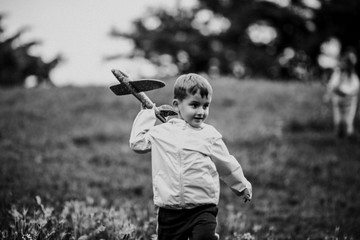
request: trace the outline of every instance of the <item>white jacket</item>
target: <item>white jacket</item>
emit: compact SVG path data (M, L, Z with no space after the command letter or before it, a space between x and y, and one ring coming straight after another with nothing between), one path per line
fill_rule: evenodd
M202 128L193 128L183 120L175 118L165 123L155 126L156 118L154 110L148 109L141 110L134 121L130 138L130 147L137 152L147 152L151 150L152 166L152 176L154 199L155 205L160 207L180 209L185 208L190 208L205 204L218 204L220 191L219 176L237 195L241 195L245 188L248 188L251 195L251 184L247 180L244 175L241 167L237 160L229 153L223 141L220 133L212 126L204 124Z
M336 68L331 76L331 77L327 86L327 89L330 94L334 93L339 96L343 97L347 97L352 96L357 97L357 96L359 92L360 82L359 84L359 79L355 72L352 72L349 76L347 73L343 72L338 68Z

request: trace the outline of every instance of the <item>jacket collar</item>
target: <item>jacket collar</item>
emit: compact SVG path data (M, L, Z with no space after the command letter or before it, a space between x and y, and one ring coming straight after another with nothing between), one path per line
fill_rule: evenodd
M192 126L182 119L178 118L173 118L168 121L168 122L172 124L177 125L185 129L185 128L189 128L195 130L202 130L205 126L203 122L200 128L196 128L192 127Z

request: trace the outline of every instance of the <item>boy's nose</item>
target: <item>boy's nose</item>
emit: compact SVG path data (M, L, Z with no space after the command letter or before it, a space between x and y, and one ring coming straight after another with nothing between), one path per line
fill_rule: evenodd
M199 108L197 112L198 115L204 115L205 111L203 108Z

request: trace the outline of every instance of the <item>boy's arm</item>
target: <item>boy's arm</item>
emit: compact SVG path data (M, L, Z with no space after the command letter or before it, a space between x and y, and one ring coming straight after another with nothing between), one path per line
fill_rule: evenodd
M150 151L151 150L151 146L150 137L147 133L151 127L152 128L155 124L156 120L155 111L152 109L142 109L138 114L135 119L133 123L132 129L131 131L129 143L130 143L130 148L136 152L141 153L145 153Z
M241 166L237 160L230 154L225 144L221 138L215 140L212 146L212 158L215 164L221 180L225 182L237 196L244 196L245 201L252 199L252 188L251 184L245 177Z

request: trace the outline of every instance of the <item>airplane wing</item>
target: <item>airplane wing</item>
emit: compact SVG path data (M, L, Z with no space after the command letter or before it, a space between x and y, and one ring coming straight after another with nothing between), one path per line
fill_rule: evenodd
M165 85L166 84L162 81L154 79L141 79L139 80L133 81L129 81L129 85L130 84L133 86L137 93L139 92L143 92L152 90L164 87ZM111 90L117 95L124 95L131 94L131 93L125 84L118 84L110 87Z

